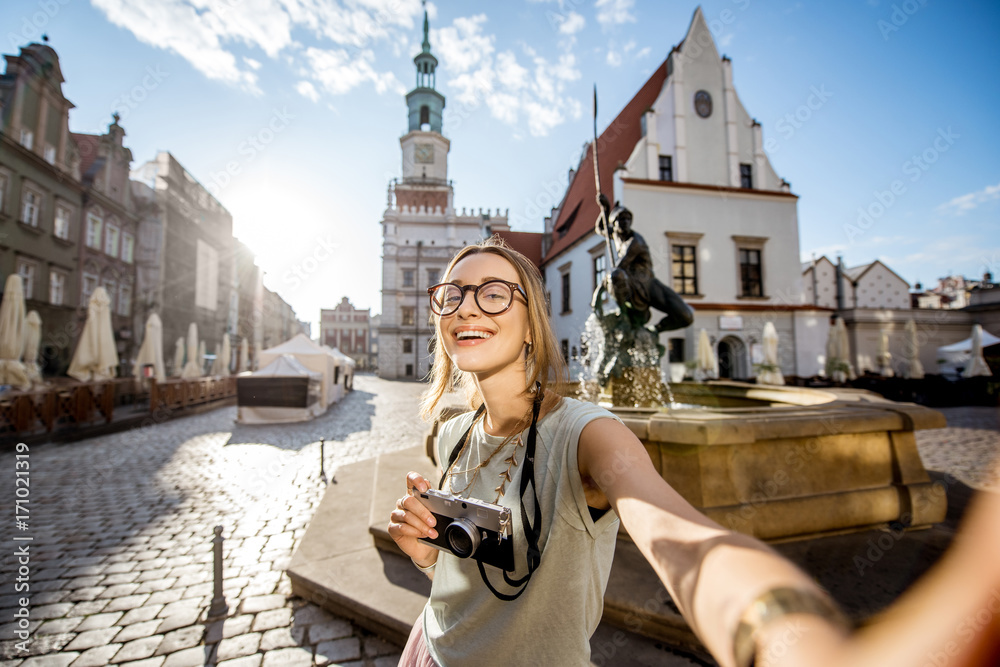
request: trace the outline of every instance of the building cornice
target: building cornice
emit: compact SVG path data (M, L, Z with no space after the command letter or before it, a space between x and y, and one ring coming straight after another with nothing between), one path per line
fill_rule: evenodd
M773 198L783 200L791 199L798 200L798 195L788 192L755 189L671 181L665 181L645 179L623 178L622 182L626 184L657 189L689 190L699 192L714 192L726 195L736 195L754 198Z
M64 171L44 160L44 158L33 151L27 149L14 140L9 134L0 131L0 142L21 157L31 161L35 167L46 172L50 177L61 185L72 189L79 193L83 192L84 188L83 184L72 178L68 171Z
M738 303L727 304L725 303L705 303L697 302L689 304L693 309L700 311L734 311L738 310L747 311L772 311L776 312L809 311L836 312L835 308L826 307L809 304Z

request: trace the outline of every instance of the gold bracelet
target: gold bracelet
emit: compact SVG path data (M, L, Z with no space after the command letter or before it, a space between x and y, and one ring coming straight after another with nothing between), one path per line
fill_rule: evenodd
M815 592L787 587L768 590L754 600L742 615L733 640L734 657L738 667L749 667L755 662L757 634L763 627L785 615L794 614L810 614L818 616L846 630L849 622L831 600Z

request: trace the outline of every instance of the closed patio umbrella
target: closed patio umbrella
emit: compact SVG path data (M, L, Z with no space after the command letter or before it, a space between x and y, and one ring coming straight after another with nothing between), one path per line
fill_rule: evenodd
M763 344L764 360L760 371L757 376L757 381L760 384L777 385L784 385L785 383L778 359L778 350L779 338L774 325L772 322L766 322L763 332Z
M716 378L718 377L718 361L711 343L706 329L701 329L699 335L696 351L696 368L695 379L699 381Z
M157 313L151 313L145 325L144 337L137 356L133 370L133 375L140 380L144 380L143 367L147 365L153 365L153 375L158 382L163 382L166 378L162 341L162 323Z
M172 376L178 377L182 375L184 363L185 347L184 337L179 337L175 344L175 352L174 354Z
M856 376L852 365L849 360L850 356L849 346L846 329L843 319L838 317L830 331L827 346L827 352L826 371L827 375L837 382L842 382L855 379Z
M206 356L206 342L203 340L199 341L197 357L198 364L201 372L201 376L205 374L204 364Z
M879 343L877 355L877 360L879 367L879 374L884 377L894 377L894 372L892 368L892 356L889 350L889 339L887 331L881 331L879 339Z
M42 332L42 320L37 311L33 310L26 315L24 327L24 363L27 374L33 384L41 384L43 381L41 377L40 368L37 362Z
M248 370L248 342L246 338L243 338L240 343L239 349L237 369L237 374L245 372Z
M972 340L971 355L968 363L962 373L962 378L968 378L980 376L991 376L992 372L985 360L983 356L982 335L983 332L980 324L974 324L972 332Z
M224 334L221 346L221 351L217 351L217 355L212 368L212 375L230 375L230 370L231 346L228 334Z
M909 319L905 326L908 341L907 348L908 362L905 377L912 379L922 379L924 376L924 370L921 362L919 356L920 349L919 345L916 325L914 319Z
M113 378L119 361L112 329L110 300L104 287L97 287L89 299L87 319L67 374L81 381L99 381Z
M30 389L31 381L22 362L25 306L22 281L20 275L12 274L6 279L2 303L0 301L0 384L9 384L21 389Z
M189 326L188 334L186 343L187 361L184 366L181 375L184 378L193 378L200 377L203 373L201 362L204 356L199 357L199 349L197 324L193 322Z

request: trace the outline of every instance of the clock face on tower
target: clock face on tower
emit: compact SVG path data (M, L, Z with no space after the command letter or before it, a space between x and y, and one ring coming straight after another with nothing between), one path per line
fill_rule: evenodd
M427 143L417 143L414 148L415 152L415 162L423 164L433 164L434 160L434 148L433 144Z

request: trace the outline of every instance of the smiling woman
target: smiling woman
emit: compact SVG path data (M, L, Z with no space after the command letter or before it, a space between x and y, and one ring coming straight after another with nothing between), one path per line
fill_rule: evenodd
M456 385L465 389L471 411L442 425L438 441L438 460L444 462L439 493L417 472L407 476L407 492L390 516L389 535L434 582L423 616L416 624L401 665L489 664L502 651L516 664L588 664L589 638L600 621L620 517L708 647L733 665L734 637L741 614L756 598L778 588L782 601L814 618L806 622L818 646L839 637L832 604L805 576L752 539L725 531L692 508L656 474L640 442L614 415L597 406L557 395L550 387L563 376L562 358L548 321L541 278L531 262L496 239L462 249L449 265L443 283L428 289L437 338L431 385L424 397L423 414L432 416L444 393ZM694 585L703 575L733 585L705 590ZM545 641L511 642L510 637L543 637ZM733 575L736 553L744 576ZM498 572L494 562L513 564Z

